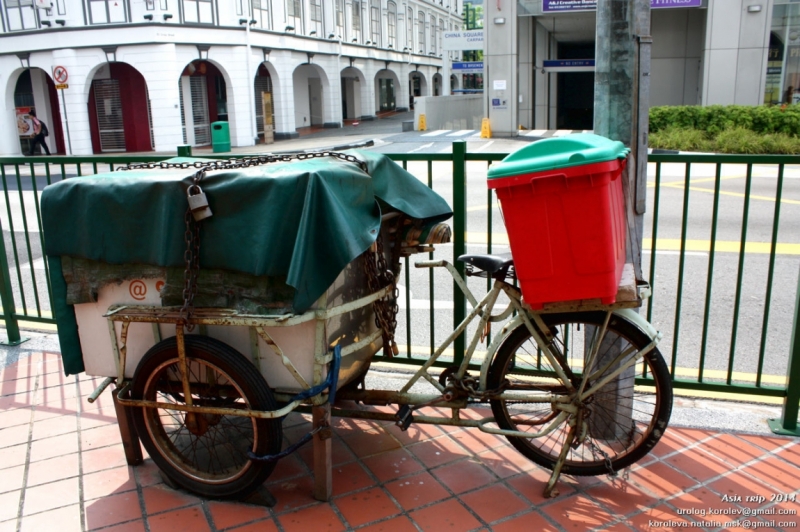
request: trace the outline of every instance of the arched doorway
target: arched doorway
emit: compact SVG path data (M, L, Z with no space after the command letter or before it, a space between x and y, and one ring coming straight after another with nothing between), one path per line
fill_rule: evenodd
M455 75L451 74L450 77L450 87L451 93L461 88L459 85L459 77Z
M442 86L443 82L441 73L436 73L433 77L433 96L440 96L441 94Z
M383 69L378 72L375 79L376 107L378 113L384 113L393 111L397 108L396 96L396 92L399 88L399 81L396 74L392 71L387 69Z
M49 135L45 140L51 153L66 154L58 94L51 77L43 70L38 68L29 68L22 72L16 82L14 93L14 102L17 130L19 138L21 153L25 154L29 153L31 145L33 128L30 116L30 111L35 110L38 118L47 125ZM41 148L37 146L37 153L41 153Z
M425 77L420 71L416 70L417 71L412 71L409 75L409 84L410 94L414 97L427 96L427 82Z
M345 123L357 120L363 115L362 106L363 87L365 83L365 78L362 72L356 68L352 67L346 67L341 72L341 76L342 118Z
M261 63L258 68L254 81L254 94L255 102L257 135L260 142L269 143L274 142L275 122L275 115L274 111L275 107L273 78L266 63Z
M106 63L96 71L92 79L89 95L88 108L93 153L152 151L154 145L149 97L145 79L135 68L125 63Z
M322 126L324 122L324 94L328 87L328 80L321 68L316 65L307 63L298 66L293 73L294 100L295 106L295 120L296 128L315 126Z
M228 121L227 98L227 83L220 69L208 60L195 60L186 66L179 79L180 87L179 93L184 143L193 146L205 146L211 144L210 125L213 121Z

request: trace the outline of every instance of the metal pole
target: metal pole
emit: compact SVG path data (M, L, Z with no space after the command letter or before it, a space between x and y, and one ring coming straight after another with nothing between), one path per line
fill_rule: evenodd
M464 263L455 260L466 252L465 238L466 231L466 141L460 140L453 143L453 234L453 261L459 274L463 278L465 272ZM466 297L454 280L453 286L454 294L454 329L466 318ZM463 360L465 349L465 338L463 334L457 337L453 343L454 355L454 364L459 365Z
M66 106L64 93L64 89L59 90L61 93L62 107L64 115L64 120L66 128L66 132L68 151L68 155L72 155L71 140L67 110Z
M790 349L787 373L786 394L780 419L769 419L768 424L771 430L776 434L800 436L800 430L797 425L798 413L800 402L800 280L799 278L796 299L792 338Z
M2 227L0 227L0 302L2 302L3 318L5 322L7 337L7 341L0 341L1 345L18 345L29 339L20 336L19 324L15 314L16 309L11 282L9 267Z

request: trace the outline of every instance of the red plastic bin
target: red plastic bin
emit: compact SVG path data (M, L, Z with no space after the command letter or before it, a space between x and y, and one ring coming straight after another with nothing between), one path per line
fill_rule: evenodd
M496 190L507 230L517 275L524 299L530 306L537 309L548 303L599 298L604 305L615 301L625 259L626 220L621 175L627 159L614 159L608 161L490 179L487 186Z

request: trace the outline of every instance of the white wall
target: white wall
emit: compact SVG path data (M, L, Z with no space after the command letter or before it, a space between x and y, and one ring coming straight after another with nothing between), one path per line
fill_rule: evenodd
M700 103L699 79L706 11L701 9L663 9L652 11L651 32L653 38L652 57L652 77L650 87L650 106L671 105L694 105Z

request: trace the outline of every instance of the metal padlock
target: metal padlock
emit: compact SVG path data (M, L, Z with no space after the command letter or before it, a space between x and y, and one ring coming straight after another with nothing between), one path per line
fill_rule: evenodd
M200 221L212 216L212 212L208 204L207 198L205 194L199 186L194 185L187 188L187 195L189 206L195 221ZM192 188L197 190L197 194L191 195Z

